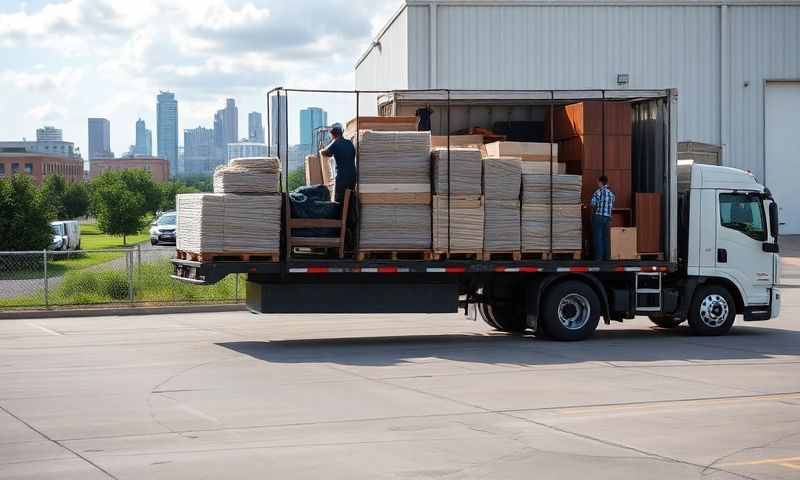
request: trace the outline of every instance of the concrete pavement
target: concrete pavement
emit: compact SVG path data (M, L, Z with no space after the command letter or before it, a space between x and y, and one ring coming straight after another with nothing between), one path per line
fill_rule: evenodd
M257 316L242 312L198 314L0 321L0 478L187 478L343 478L601 478L616 479L737 478L798 479L800 468L800 289L787 289L781 319L757 324L738 323L727 338L690 337L686 328L670 331L655 329L644 319L602 328L590 342L566 344L495 333L458 315L353 316Z

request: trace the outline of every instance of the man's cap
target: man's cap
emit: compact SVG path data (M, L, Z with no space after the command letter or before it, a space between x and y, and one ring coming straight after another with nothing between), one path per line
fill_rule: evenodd
M330 133L335 133L340 135L343 133L343 129L341 124L340 123L336 123L331 126Z

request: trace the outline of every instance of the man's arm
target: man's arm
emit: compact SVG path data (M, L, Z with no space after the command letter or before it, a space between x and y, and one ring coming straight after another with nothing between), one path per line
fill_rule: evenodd
M599 190L596 190L592 195L590 202L591 206L595 207L599 205L600 199Z
M332 148L335 142L331 142L327 147L320 151L320 154L325 157L333 157Z

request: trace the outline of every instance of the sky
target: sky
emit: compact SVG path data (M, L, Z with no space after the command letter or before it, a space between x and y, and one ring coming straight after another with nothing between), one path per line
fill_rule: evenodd
M400 0L47 0L0 0L0 113L0 140L35 139L35 129L48 124L63 129L65 140L75 142L87 158L87 117L104 117L111 121L111 148L119 157L135 140L135 121L141 117L153 132L154 151L156 143L156 96L160 90L174 91L179 103L179 134L182 142L184 128L213 127L213 113L224 107L226 98L235 98L239 109L239 137L247 137L247 112L258 111L266 116L266 93L271 87L345 89L354 89L354 65L374 36L400 6ZM353 99L343 95L289 95L290 143L298 143L298 109L317 105L329 111L329 121L345 121L354 115Z

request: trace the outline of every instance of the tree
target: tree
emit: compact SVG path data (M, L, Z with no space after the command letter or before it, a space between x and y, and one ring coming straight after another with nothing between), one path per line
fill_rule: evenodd
M213 185L212 176L209 174L203 174L200 173L196 174L182 175L176 179L186 185L194 188L201 192L213 192Z
M184 184L183 182L177 181L169 181L158 184L161 194L160 210L163 211L174 210L176 207L176 195L187 193L199 193L198 189Z
M48 209L50 219L63 220L70 218L65 215L64 208L64 197L66 189L66 182L63 176L59 174L46 175L39 192L40 197L42 204Z
M15 175L8 178L0 178L0 212L4 212L0 216L0 250L22 251L27 250L44 250L52 243L52 231L49 225L49 213L42 201L31 178L26 175Z
M71 219L87 215L90 203L90 196L88 186L82 182L74 182L68 184L63 196L63 200L64 218Z
M140 232L145 225L145 215L157 210L160 199L160 193L148 174L142 170L126 170L124 171L108 171L97 177L92 182L92 200L93 210L97 218L98 227L101 231L110 235L123 235L123 244L127 244L127 236Z
M288 189L290 192L304 185L305 185L305 172L304 167L299 167L295 169L288 172Z

